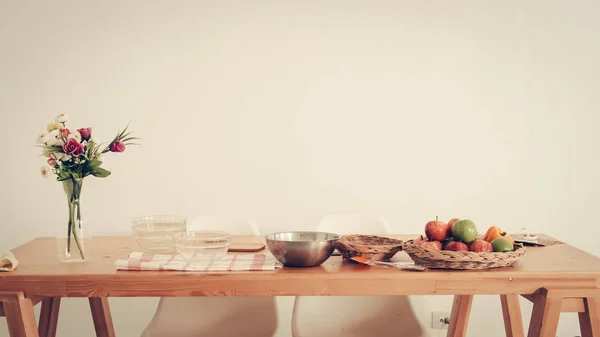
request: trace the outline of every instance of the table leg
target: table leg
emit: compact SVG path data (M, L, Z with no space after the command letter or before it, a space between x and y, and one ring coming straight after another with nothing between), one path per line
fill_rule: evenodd
M10 337L39 337L37 329L36 319L34 313L32 300L24 296L23 292L0 292L0 301L2 301L7 322Z
M59 314L60 302L61 299L58 297L50 297L42 300L39 322L38 326L38 330L40 337L55 337L57 328Z
M450 322L447 334L447 337L465 337L469 318L473 295L455 295L451 313Z
M503 315L506 334L507 337L524 337L524 332L522 316L520 308L519 298L519 294L510 294L506 295L501 295L501 302Z
M558 325L559 318L561 313L562 297L554 294L553 292L546 289L541 289L536 295L528 333L528 337L555 337Z
M115 337L115 333L112 321L108 299L104 297L96 297L94 298L89 298L90 307L92 314L94 324L97 337Z
M585 311L579 313L579 320L582 337L600 337L600 298L596 297L589 297L584 299L584 303Z

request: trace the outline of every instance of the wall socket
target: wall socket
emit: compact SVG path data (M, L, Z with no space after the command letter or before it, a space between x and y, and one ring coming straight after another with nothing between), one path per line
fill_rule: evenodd
M433 313L432 311L432 322L431 327L435 329L448 329L450 320L450 316L449 312L438 311L434 311Z

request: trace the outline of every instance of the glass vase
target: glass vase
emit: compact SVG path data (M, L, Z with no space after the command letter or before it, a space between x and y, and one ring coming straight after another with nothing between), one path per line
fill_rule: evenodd
M83 179L76 179L72 178L62 182L67 199L68 207L68 216L66 226L61 230L61 234L57 236L57 256L60 261L65 263L78 262L84 262L89 260L90 246L89 242L90 238L84 234L84 222L82 218L81 205L81 195Z

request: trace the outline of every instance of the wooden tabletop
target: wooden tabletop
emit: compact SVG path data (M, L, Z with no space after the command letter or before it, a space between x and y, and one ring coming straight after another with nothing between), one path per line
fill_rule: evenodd
M473 271L443 270L411 271L361 265L333 256L320 266L312 268L283 268L273 271L227 272L130 271L117 271L115 265L117 259L126 258L132 251L141 251L133 237L94 237L92 241L91 261L81 264L60 264L55 255L55 238L38 238L12 250L21 265L13 272L0 272L0 290L21 290L28 296L93 297L118 296L237 296L256 295L265 296L288 295L416 295L439 294L505 294L510 293L529 294L544 286L597 287L600 274L600 259L567 244L560 244L544 247L528 247L527 255L510 267ZM262 236L235 236L235 242L262 242ZM394 260L411 260L403 251L394 256ZM402 240L414 238L418 235L392 235Z

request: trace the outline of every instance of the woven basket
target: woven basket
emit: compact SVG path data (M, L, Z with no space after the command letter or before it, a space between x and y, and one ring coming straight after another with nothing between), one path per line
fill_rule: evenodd
M355 256L361 256L374 261L385 261L390 259L398 252L402 250L403 241L395 239L380 236L370 235L352 234L354 235L344 235L338 240L337 249L344 258L349 259Z
M413 240L409 240L403 243L403 249L411 258L415 264L434 269L484 269L504 267L509 266L525 255L526 249L522 244L514 243L515 250L510 252L477 252L438 250L425 249L414 244Z

